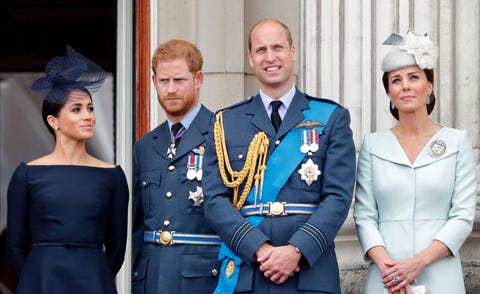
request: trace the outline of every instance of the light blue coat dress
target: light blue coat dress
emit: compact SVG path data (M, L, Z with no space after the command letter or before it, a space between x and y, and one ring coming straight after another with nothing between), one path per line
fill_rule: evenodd
M412 257L430 245L433 240L439 240L449 248L452 255L427 266L417 278L417 284L425 284L429 293L465 293L459 250L471 231L474 221L476 194L476 175L472 148L466 131L443 127L429 141L412 164L391 130L367 135L361 148L358 163L357 183L354 215L359 239L365 256L368 250L375 246L384 246L390 257L394 260ZM381 274L376 265L372 262L369 267L364 293L382 293L383 289ZM445 143L446 148L443 153L439 147L441 142Z

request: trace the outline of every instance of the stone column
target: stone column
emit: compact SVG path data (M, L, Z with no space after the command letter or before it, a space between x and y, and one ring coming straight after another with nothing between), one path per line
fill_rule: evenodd
M454 1L454 25L453 38L454 42L448 45L454 46L454 58L453 62L454 82L454 107L450 108L454 119L454 126L458 128L469 130L470 138L474 147L475 157L477 165L477 177L480 177L479 168L480 134L480 124L479 119L480 99L480 24L478 20L480 13L480 1L476 1L461 0L459 1ZM476 219L473 231L469 238L463 247L461 253L465 276L465 282L467 287L468 293L480 293L480 287L480 199L477 192L477 204ZM477 188L480 189L480 186L477 180Z
M268 17L278 18L289 26L297 49L298 57L295 68L297 86L312 95L329 98L339 102L350 110L355 143L358 151L364 134L390 128L396 123L389 113L388 99L381 83L380 63L389 48L380 44L393 32L404 34L411 27L420 33L428 32L440 47L439 65L435 72L435 92L438 99L437 106L431 117L440 123L451 127L467 129L474 147L476 164L479 168L480 144L480 24L477 19L480 14L480 0L433 0L411 1L385 0L344 1L330 0L302 0L298 1L280 0L189 0L181 1L157 0L155 6L157 10L156 29L158 43L174 38L182 38L197 44L204 55L204 69L206 79L201 91L201 101L213 110L232 104L258 92L258 85L248 63L247 39L250 28L260 19ZM351 211L336 240L339 263L341 267L342 289L343 293L362 293L366 264L363 260L356 234ZM461 251L468 293L477 293L480 289L478 278L480 271L480 204L473 231ZM157 122L164 120L163 111L158 111Z

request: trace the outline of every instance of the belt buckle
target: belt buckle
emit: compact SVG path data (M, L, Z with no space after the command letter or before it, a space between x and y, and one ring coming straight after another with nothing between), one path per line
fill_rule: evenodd
M285 211L285 206L286 202L268 202L269 206L269 212L266 214L269 216L284 216L288 214Z
M172 245L173 243L173 236L175 232L176 231L161 231L161 230L156 233L160 236L159 237L156 243L163 245Z

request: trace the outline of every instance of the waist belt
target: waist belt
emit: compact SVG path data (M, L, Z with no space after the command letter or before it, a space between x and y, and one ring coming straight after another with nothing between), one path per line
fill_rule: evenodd
M34 248L35 247L57 247L78 248L95 248L102 249L104 245L97 243L92 243L72 242L37 242L33 243Z
M267 202L267 203L256 205L249 205L243 206L240 212L243 216L261 215L274 216L284 216L294 214L313 214L317 209L317 205L313 204L290 203L284 202Z
M220 237L218 235L196 234L192 234L180 233L173 231L164 231L160 230L154 231L150 231L146 230L144 233L144 242L148 242L155 243L162 245L186 244L203 245L220 245L221 241Z

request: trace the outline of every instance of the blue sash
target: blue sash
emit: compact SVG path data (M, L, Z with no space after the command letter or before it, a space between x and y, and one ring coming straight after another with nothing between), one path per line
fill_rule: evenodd
M273 202L275 201L280 190L298 165L304 158L305 154L300 151L300 139L301 130L292 128L268 159L263 186L263 190L262 203ZM238 282L238 277L240 270L240 266L243 261L222 242L220 246L219 256L219 260L223 260L218 284L213 294L220 294L233 293ZM337 105L319 101L311 100L309 104L309 109L302 111L305 117L303 121L321 121L323 125L315 127L320 134ZM258 227L264 217L260 215L254 215L246 218L253 226ZM254 189L251 189L246 201L245 205L254 204ZM226 275L226 269L230 261L233 261L234 265L233 273L228 277Z

